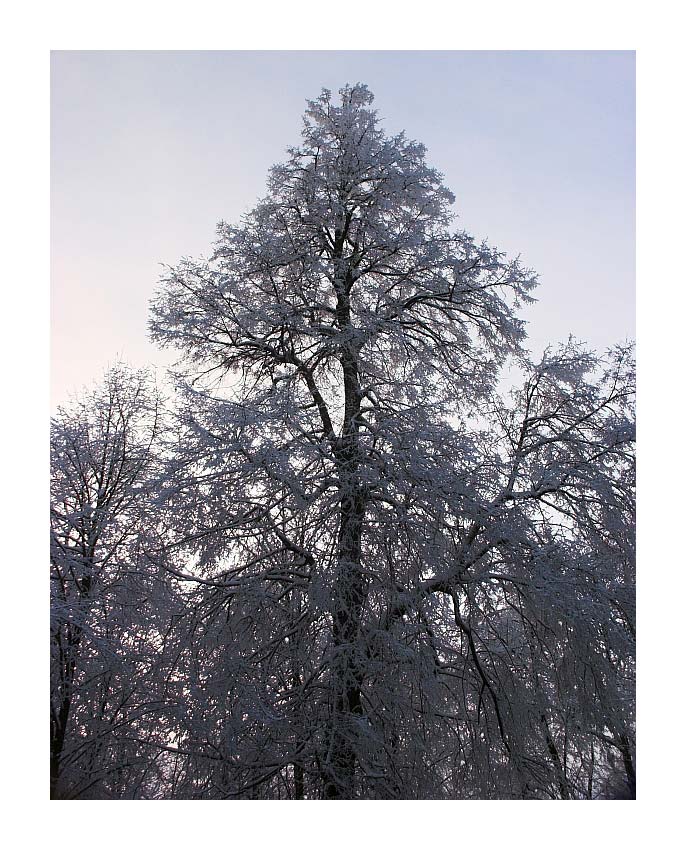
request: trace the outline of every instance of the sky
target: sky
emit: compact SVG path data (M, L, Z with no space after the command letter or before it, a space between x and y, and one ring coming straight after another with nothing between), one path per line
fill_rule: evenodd
M167 367L174 354L157 350L147 339L148 304L166 264L210 254L218 220L235 221L264 195L268 167L286 158L285 148L298 143L305 104L325 87L337 91L344 83L365 82L375 95L375 106L389 135L402 130L428 147L427 162L444 174L446 184L456 195L457 226L521 259L539 273L538 303L524 312L533 353L572 334L598 350L635 336L635 65L634 52L418 51L180 51L57 51L51 55L51 404L53 409L96 380L119 357L136 366Z

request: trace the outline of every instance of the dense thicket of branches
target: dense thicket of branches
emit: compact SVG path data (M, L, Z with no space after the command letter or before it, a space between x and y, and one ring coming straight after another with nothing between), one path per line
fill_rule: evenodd
M301 145L271 171L267 195L238 226L220 225L213 257L169 269L151 309L153 338L180 351L175 404L161 428L158 401L144 377L117 370L82 408L58 415L53 425L53 591L52 776L55 796L222 798L582 798L635 793L633 358L628 346L596 356L571 340L532 363L516 311L537 281L531 272L451 226L451 197L416 142L382 133L366 86L342 88L337 106L327 90L307 108ZM503 397L497 383L509 363L521 374L520 388Z

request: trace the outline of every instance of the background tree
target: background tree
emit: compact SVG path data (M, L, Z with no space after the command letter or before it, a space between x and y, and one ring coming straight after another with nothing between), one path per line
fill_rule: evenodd
M165 677L161 663L173 600L167 583L160 580L145 554L153 528L152 485L159 461L157 450L161 427L161 403L146 374L118 365L107 373L102 384L67 408L60 408L51 426L51 797L134 797L155 794L158 764L137 741L158 737L165 699Z
M462 231L451 231L451 194L426 162L423 145L381 132L365 85L342 88L337 106L327 90L307 107L301 145L271 171L267 195L237 227L221 224L213 257L170 269L152 306L152 335L182 352L177 441L170 449L162 496L172 534L166 552L171 572L193 600L193 626L181 655L188 698L178 705L175 793L182 796L435 797L589 797L610 768L610 752L621 751L628 782L633 774L632 372L630 351L621 347L598 359L572 341L531 364L523 348L524 328L515 311L537 282L533 273ZM510 357L524 373L524 387L509 401L497 396L497 381Z

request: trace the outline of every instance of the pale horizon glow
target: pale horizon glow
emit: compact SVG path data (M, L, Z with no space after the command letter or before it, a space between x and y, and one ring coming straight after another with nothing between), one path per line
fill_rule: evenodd
M538 303L525 311L533 353L572 334L598 351L635 335L635 56L633 52L251 51L215 52L84 51L52 53L51 122L51 399L53 408L98 378L119 357L137 367L170 365L174 355L157 350L147 339L148 302L157 286L162 264L175 264L181 257L208 255L218 220L235 221L264 194L268 167L285 158L285 147L298 144L304 103L326 87L335 91L347 82L365 82L375 94L375 105L390 135L402 130L428 147L427 161L441 172L457 199L458 225L539 271Z

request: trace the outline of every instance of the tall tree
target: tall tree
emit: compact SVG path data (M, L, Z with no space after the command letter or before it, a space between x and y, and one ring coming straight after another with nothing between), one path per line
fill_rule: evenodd
M535 274L464 232L451 230L453 197L427 162L422 144L383 134L365 85L341 88L339 106L327 90L307 105L301 145L270 172L267 195L236 227L221 223L211 259L184 262L168 272L152 306L152 338L180 350L179 438L167 469L163 497L174 525L175 577L194 586L197 633L184 652L195 690L177 730L187 795L325 797L581 796L605 768L602 753L621 745L632 760L632 372L630 351L619 348L598 359L571 342L532 365L523 348L525 329L515 312L536 284ZM509 402L496 393L501 368L513 357L525 374L524 386Z

